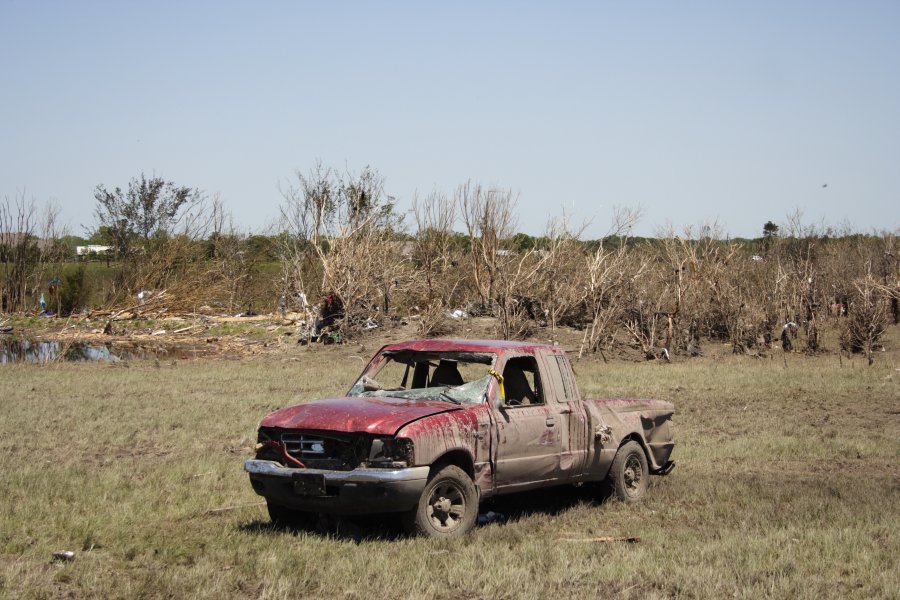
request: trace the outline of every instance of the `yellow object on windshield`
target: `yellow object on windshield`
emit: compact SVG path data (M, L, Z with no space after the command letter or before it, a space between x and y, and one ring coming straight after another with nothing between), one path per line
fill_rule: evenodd
M489 370L489 375L490 375L496 378L499 384L499 388L502 401L505 403L506 399L505 396L504 381L504 377L499 373L493 369Z

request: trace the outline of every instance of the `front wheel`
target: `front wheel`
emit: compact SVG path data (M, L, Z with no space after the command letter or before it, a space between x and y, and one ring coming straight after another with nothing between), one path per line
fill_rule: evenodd
M635 502L642 498L648 488L649 482L649 469L646 456L640 444L634 441L630 441L620 447L613 461L609 476L612 489L618 499L627 503Z
M436 538L450 538L463 536L475 526L478 508L478 495L472 479L461 469L452 465L447 465L435 472L430 478L415 508L406 515L406 528L411 533Z

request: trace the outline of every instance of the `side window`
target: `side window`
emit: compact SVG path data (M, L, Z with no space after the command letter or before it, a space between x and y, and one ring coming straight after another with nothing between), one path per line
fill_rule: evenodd
M506 404L510 406L541 405L545 402L538 368L535 358L530 356L510 358L506 363L503 373Z

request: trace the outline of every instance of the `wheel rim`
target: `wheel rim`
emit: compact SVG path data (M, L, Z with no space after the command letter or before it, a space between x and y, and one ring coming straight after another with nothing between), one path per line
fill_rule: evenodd
M625 462L623 474L623 480L625 492L631 497L639 495L644 479L644 471L639 457L635 454L630 454Z
M466 503L464 493L461 487L451 482L444 482L434 487L429 496L426 511L429 523L437 530L443 532L452 531L460 525L466 510Z

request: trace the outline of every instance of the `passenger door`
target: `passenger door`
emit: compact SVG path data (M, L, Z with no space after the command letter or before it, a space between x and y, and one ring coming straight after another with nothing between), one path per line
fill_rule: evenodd
M497 442L495 482L497 489L525 489L538 486L543 482L557 479L560 475L560 458L562 447L560 428L566 426L567 422L561 413L561 405L548 397L549 386L543 381L537 360L532 354L507 357L503 369L504 384L506 400L500 408L493 406Z

